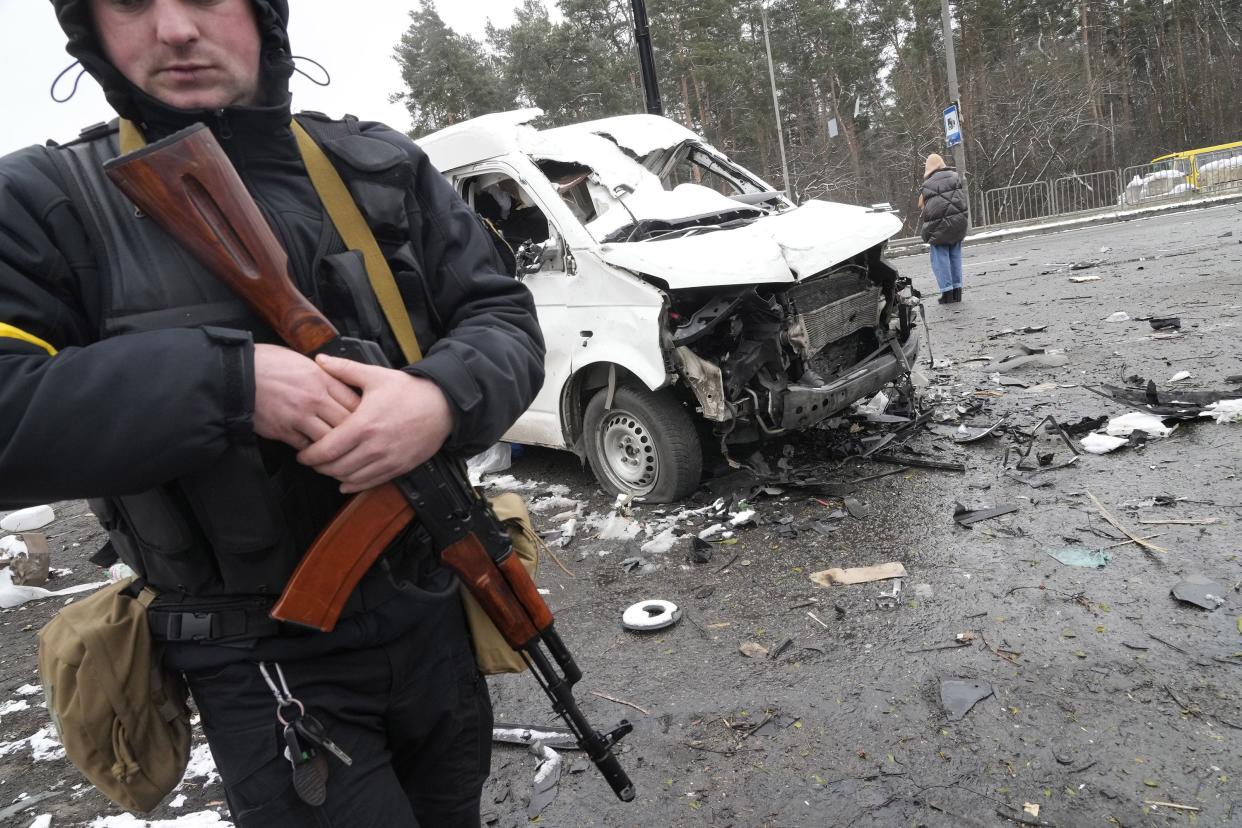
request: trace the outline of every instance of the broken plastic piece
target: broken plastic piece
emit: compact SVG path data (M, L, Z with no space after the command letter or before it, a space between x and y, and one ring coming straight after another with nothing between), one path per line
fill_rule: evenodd
M39 530L51 523L55 518L52 508L46 505L40 505L15 511L0 519L0 530L16 533Z
M963 444L968 443L972 443L994 435L997 431L1005 422L1003 418L987 428L973 428L963 425L959 426L958 432L954 436L954 442Z
M1090 550L1080 547L1068 547L1048 552L1049 555L1061 563L1067 565L1088 568L1103 568L1110 559L1110 555L1104 550Z
M1202 575L1195 574L1187 577L1172 588L1172 595L1179 600L1209 610L1215 610L1225 603L1227 587L1214 582Z
M492 740L496 742L529 746L539 742L549 747L564 749L581 749L573 733L545 726L525 725L496 722L493 727Z
M829 587L833 585L845 585L865 583L894 578L907 577L908 574L903 564L898 561L873 566L843 569L839 568L832 568L814 573L809 576L810 580L822 587Z
M1139 412L1132 412L1110 420L1105 429L1106 434L1113 437L1126 437L1136 431L1141 431L1155 437L1165 437L1173 432L1173 428L1165 426L1160 417L1150 414Z
M674 602L658 599L636 602L623 612L622 623L625 628L632 631L654 631L669 627L677 623L681 617L681 611Z
M1232 399L1217 402L1205 407L1200 416L1213 418L1217 424L1232 423L1242 423L1242 399Z
M941 702L948 713L950 721L960 721L977 703L993 694L993 688L989 683L980 681L952 680L942 680L940 686L940 694Z
M900 602L900 595L902 588L902 580L899 578L892 580L892 585L890 590L886 592L881 592L876 598L876 607L883 609L894 609L898 607Z
M960 526L968 526L981 521L990 519L1018 511L1020 507L1016 504L1009 504L986 509L974 510L969 510L959 503L955 503L954 519Z
M1081 439L1081 444L1084 450L1093 454L1103 454L1111 452L1129 442L1126 438L1115 437L1104 434L1092 433Z
M1156 330L1177 329L1181 328L1181 321L1179 317L1152 317L1149 321L1152 328Z
M1124 311L1118 311L1107 317L1104 321L1109 322L1121 322L1130 321L1131 317Z
M555 800L563 767L562 757L550 747L537 742L530 749L539 759L532 786L531 797L527 807L527 818L533 820Z

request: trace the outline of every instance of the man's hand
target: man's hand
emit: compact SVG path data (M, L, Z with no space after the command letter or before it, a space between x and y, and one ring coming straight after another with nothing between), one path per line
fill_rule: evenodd
M350 415L298 454L298 461L342 482L341 493L349 494L375 487L406 473L435 454L453 430L453 416L445 395L434 382L396 370L322 355L316 361L326 374L362 392L362 401Z
M254 358L256 395L253 431L261 437L280 441L300 450L306 448L343 422L361 403L359 395L345 383L326 372L312 360L290 349L278 345L256 344Z

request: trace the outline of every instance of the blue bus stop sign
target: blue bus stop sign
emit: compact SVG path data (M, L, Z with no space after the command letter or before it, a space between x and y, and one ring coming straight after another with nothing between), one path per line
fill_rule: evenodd
M962 143L962 136L961 123L958 103L955 102L943 110L945 133L947 146L954 147Z

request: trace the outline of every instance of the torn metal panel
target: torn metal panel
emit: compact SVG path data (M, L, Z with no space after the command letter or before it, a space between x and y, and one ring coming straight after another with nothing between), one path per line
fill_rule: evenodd
M721 369L714 364L701 358L687 347L677 347L675 352L682 375L694 394L704 418L716 422L723 422L729 419L731 414L725 400L725 395Z

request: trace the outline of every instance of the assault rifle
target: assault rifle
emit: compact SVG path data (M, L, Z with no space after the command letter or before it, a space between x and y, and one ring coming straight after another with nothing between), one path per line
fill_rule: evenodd
M400 479L351 497L305 554L272 613L273 617L328 631L334 627L343 606L365 572L416 514L430 535L444 565L455 571L513 649L521 654L559 714L620 799L631 802L636 791L611 748L633 728L626 719L606 735L594 730L576 704L571 688L583 675L554 627L553 617L487 502L471 487L458 462L441 452ZM376 343L341 337L330 321L297 290L288 276L288 257L211 132L201 123L105 164L108 177L146 214L243 299L292 348L310 357L322 353L380 365L388 364Z

